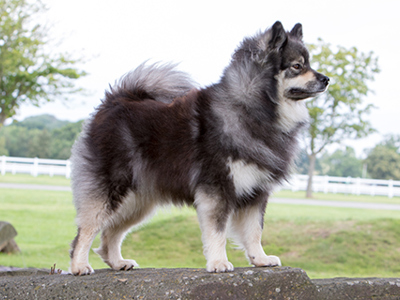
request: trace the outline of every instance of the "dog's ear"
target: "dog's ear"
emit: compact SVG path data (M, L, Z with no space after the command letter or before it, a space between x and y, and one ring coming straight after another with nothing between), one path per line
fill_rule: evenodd
M302 25L299 23L297 23L290 32L290 36L291 36L301 41L302 41L303 37Z
M271 29L271 37L269 41L269 48L272 49L279 49L283 47L287 40L287 34L285 31L281 22L277 21L278 22L275 22Z

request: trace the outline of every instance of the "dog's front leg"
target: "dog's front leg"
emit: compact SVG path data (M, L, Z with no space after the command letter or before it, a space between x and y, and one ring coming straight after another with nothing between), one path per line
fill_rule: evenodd
M233 271L234 267L228 260L226 252L227 224L228 215L222 216L223 212L218 212L218 207L220 204L219 198L214 195L203 192L198 192L196 195L195 205L202 234L202 239L204 252L207 262L206 268L208 272L222 272Z
M272 255L266 255L261 244L261 239L264 220L264 216L266 201L262 203L236 211L231 218L231 231L232 237L238 245L240 245L245 251L247 257L252 265L259 267L266 266L282 266L279 257Z

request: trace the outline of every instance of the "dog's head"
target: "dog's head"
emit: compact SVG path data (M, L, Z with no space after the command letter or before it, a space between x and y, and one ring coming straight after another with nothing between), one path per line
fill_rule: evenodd
M258 72L263 73L277 81L279 86L279 95L271 95L273 100L276 96L296 101L305 99L316 96L326 90L329 84L329 78L311 68L309 58L309 53L302 40L303 36L301 24L296 24L290 32L286 31L278 20L273 26L264 32L259 34L252 38L244 40L241 46L234 54L234 61L251 61L256 63Z
M310 64L308 51L304 45L302 40L303 36L301 23L296 24L290 32L286 32L283 28L281 22L276 22L271 29L269 44L270 49L281 52L281 64L279 73L276 77L279 81L283 90L283 96L288 99L293 100L301 100L312 97L324 92L327 88L329 83L329 78L326 76L312 69Z

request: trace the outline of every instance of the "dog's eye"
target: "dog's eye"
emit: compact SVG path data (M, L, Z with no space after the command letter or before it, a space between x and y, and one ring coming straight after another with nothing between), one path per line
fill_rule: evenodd
M296 64L292 65L292 68L296 70L301 70L302 68L303 67L299 64Z

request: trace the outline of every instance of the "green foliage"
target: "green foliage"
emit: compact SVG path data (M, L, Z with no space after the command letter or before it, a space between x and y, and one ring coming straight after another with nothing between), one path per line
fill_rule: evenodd
M83 120L75 123L70 123L58 129L52 130L52 134L51 153L49 157L52 158L66 159L70 157L71 153L71 148L78 136L81 131Z
M310 166L310 161L306 149L302 149L296 160L296 167L295 172L299 174L308 174L308 173ZM325 175L323 166L321 164L321 159L317 158L315 162L315 173L318 175Z
M22 103L27 102L37 106L44 102L60 99L66 95L80 91L75 85L74 81L87 74L83 71L73 68L82 59L74 59L67 53L60 54L49 48L48 35L46 28L39 24L33 24L40 13L46 10L45 6L39 1L13 0L0 0L0 91L0 127L7 118L12 117Z
M387 135L381 144L386 147L390 149L395 151L395 152L400 154L400 135Z
M364 160L367 165L368 176L372 178L381 179L387 179L400 180L400 136L387 136L385 140L380 144L379 144L369 151L367 158Z
M350 147L346 147L345 150L338 149L330 155L326 153L321 157L320 162L324 171L323 174L326 175L344 177L362 177L362 169L363 165L362 160L357 158L354 149Z
M0 128L0 152L3 140L4 155L23 157L53 158L56 159L68 159L71 154L71 149L74 142L80 133L83 121L72 123L65 121L60 121L49 115L45 115L28 118L21 122L15 122L10 125Z
M375 131L365 117L372 109L374 105L365 103L364 99L371 91L367 84L374 79L374 75L380 71L378 67L378 60L371 52L367 54L360 52L355 46L349 49L339 46L335 48L320 39L316 45L309 45L311 59L314 69L326 75L330 78L330 85L327 92L306 102L310 116L310 125L306 136L308 156L310 161L309 176L307 187L307 197L312 197L312 178L315 166L316 156L328 145L340 142L346 139L354 139L364 137Z
M12 124L18 127L24 127L28 129L36 129L43 130L45 129L49 131L60 128L70 123L67 121L62 121L57 119L57 118L52 115L46 114L42 114L44 115L34 116L28 117L21 122L15 121Z
M10 126L0 128L0 137L5 138L5 146L10 156L28 157L30 140L31 137L39 132L38 130L33 130L29 133L27 128Z
M9 155L9 153L7 149L5 147L5 138L4 136L0 136L0 156L4 155L7 156Z
M365 116L371 111L373 105L365 103L364 99L371 91L367 84L374 79L374 75L380 71L378 67L378 59L374 56L372 52L366 54L353 47L349 49L339 46L334 49L331 45L319 40L318 44L309 46L312 61L315 69L329 77L331 81L327 92L320 96L307 101L307 105L311 119L311 124L308 134L308 149L309 153L320 153L327 145L339 142L349 138L353 139L367 136L374 131L369 122L365 120Z

